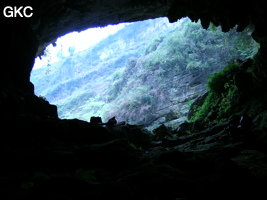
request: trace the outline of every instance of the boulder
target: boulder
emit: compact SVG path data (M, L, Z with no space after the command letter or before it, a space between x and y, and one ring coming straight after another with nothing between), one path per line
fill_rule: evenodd
M161 140L166 137L173 137L173 136L170 129L168 128L163 124L161 125L157 128L153 130L154 135L154 139L157 140Z

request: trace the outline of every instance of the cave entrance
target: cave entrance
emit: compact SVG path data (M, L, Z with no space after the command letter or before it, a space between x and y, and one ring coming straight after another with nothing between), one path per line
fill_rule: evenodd
M115 32L94 44L89 44L84 39L82 44L89 47L83 49L74 43L66 47L60 38L57 42L57 47L48 47L43 58L46 64L41 64L37 59L31 75L31 80L35 86L35 94L58 106L59 118L76 118L89 121L91 116L101 116L104 122L114 116L120 121L125 121L136 124L145 124L153 127L163 123L174 127L186 120L189 107L193 101L207 91L206 85L209 76L221 70L230 63L241 62L253 57L257 52L260 46L251 38L252 27L248 27L242 32L238 33L235 28L226 33L222 32L220 27L216 27L211 24L207 30L203 29L200 22L196 23L192 22L188 18L184 18L174 23L169 23L167 18L160 18L152 20L148 20L120 25L114 27ZM70 42L77 40L77 38L70 41L70 36L66 36ZM104 27L102 32L107 32ZM87 38L92 37L87 34Z

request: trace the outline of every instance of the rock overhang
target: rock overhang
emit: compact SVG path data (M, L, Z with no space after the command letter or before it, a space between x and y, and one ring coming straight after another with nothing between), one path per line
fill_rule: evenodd
M8 49L3 55L6 59L2 64L9 67L4 69L5 73L12 74L15 70L16 74L15 80L20 83L29 81L30 73L36 56L42 55L43 51L48 44L55 42L57 38L70 32L84 30L88 28L98 27L125 22L130 22L162 17L168 17L170 22L174 22L183 17L188 17L193 21L201 20L203 28L207 28L211 22L216 26L220 25L223 31L228 31L237 24L240 32L250 24L255 25L255 30L252 35L255 40L260 43L262 47L266 46L266 23L267 16L266 11L266 3L259 0L247 3L240 1L227 1L219 0L215 1L207 0L192 0L188 1L180 0L145 0L141 1L137 0L125 0L121 1L109 0L98 1L90 0L41 0L37 1L29 0L21 1L17 0L9 1L5 0L1 2L1 8L8 5L13 6L17 5L28 6L32 6L33 10L33 16L29 18L1 18L1 25L6 28L3 30L4 44ZM259 55L264 55L264 53L259 53ZM260 49L264 52L263 48Z
M26 0L24 5L31 5L33 9L33 16L27 19L30 23L31 28L39 42L39 46L36 55L40 55L47 44L51 43L61 36L73 31L81 31L89 28L106 26L106 25L137 21L161 17L168 17L170 22L174 22L183 17L188 17L193 21L200 19L204 28L208 27L210 22L214 23L216 26L221 25L223 30L227 31L238 24L238 30L242 31L245 27L251 23L257 26L256 31L262 31L265 26L265 5L260 1L255 1L245 4L241 1L226 1L194 0L188 1L180 0L176 1L172 0L137 1L131 0L118 1L112 0L97 1L73 0L50 0L46 1L42 0L36 1ZM15 1L13 1L21 5L20 1ZM257 33L255 37L263 34Z

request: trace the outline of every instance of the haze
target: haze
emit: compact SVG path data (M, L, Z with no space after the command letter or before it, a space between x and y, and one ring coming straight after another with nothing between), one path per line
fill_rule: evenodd
M104 39L110 35L115 33L129 23L120 23L122 24L114 25L109 25L105 27L91 28L81 32L72 32L63 36L59 38L58 38L56 42L57 46L53 47L51 43L46 49L50 55L49 57L43 55L40 60L40 57L36 57L35 62L33 69L36 69L47 65L48 61L50 64L59 61L59 59L57 55L59 51L62 51L63 56L68 57L69 53L68 49L73 46L75 47L75 53L88 49L88 48Z

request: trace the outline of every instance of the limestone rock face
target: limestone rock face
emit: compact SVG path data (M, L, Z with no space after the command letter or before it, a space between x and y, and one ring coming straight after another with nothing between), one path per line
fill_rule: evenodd
M0 107L1 111L0 120L1 129L0 152L1 161L0 170L0 199L37 199L43 200L52 199L194 199L259 199L265 196L266 168L267 143L266 128L254 118L250 133L233 138L225 131L226 124L222 124L195 134L172 140L156 141L155 146L145 144L146 149L139 149L138 144L142 147L140 139L133 138L136 134L128 134L132 127L126 127L124 131L105 128L77 120L61 120L47 116L38 117L44 110L37 112L29 103L34 99L33 86L29 81L30 72L36 55L40 55L46 44L54 41L57 37L72 31L77 31L92 27L164 16L168 16L170 21L175 21L182 17L188 16L193 20L201 19L203 27L207 27L210 21L217 25L221 25L225 32L238 23L240 31L250 23L255 25L253 36L262 46L255 58L253 72L255 77L258 94L266 94L266 54L267 50L266 29L266 21L267 15L265 1L259 0L250 1L210 0L124 0L118 1L112 0L12 0L1 0L0 4L1 12L1 35L2 43L0 77ZM21 6L32 5L35 15L31 18L4 18L2 14L4 6ZM255 107L266 99L253 96L255 104L249 105ZM139 137L143 136L141 129L137 129ZM131 137L133 144L124 141ZM55 115L55 110L47 113ZM123 135L122 140L113 140L122 138L117 135Z
M57 0L48 0L50 1L42 0L37 1L29 0L23 1L15 0L11 2L5 0L1 2L1 11L3 11L6 6L17 7L24 6L31 6L33 9L33 16L29 18L23 17L13 17L7 18L1 15L1 27L4 27L2 38L6 49L3 55L4 60L3 64L5 73L12 74L12 79L23 89L27 90L27 84L32 66L34 61L34 57L42 54L43 49L50 43L54 42L58 37L73 31L80 31L92 27L105 26L111 24L117 24L121 22L129 22L164 16L166 16L170 6L170 2L166 1L108 1L87 1L81 0L77 1ZM12 73L17 71L16 76Z
M203 27L207 27L211 21L216 25L221 25L225 32L237 24L239 25L239 30L241 30L251 23L255 25L254 37L258 42L262 43L262 52L258 55L264 55L264 49L266 22L266 6L263 1L255 1L245 4L241 1L234 4L229 1L201 1L197 0L191 1L156 0L152 1L148 0L143 1L135 0L111 1L106 0L102 1L68 0L38 0L40 1L28 0L24 1L14 0L12 2L4 0L0 2L2 12L6 6L16 7L25 6L31 6L33 9L33 16L29 18L23 17L13 17L7 18L1 15L1 25L2 46L6 47L2 55L1 81L1 85L9 84L11 82L25 92L34 93L29 83L29 78L35 56L41 55L43 50L47 44L52 43L58 37L73 31L80 31L90 27L104 26L110 24L117 24L121 22L129 22L159 17L167 16L172 23L182 17L189 16L191 20L195 21L201 19Z
M33 16L29 18L23 17L13 17L7 18L1 15L1 30L2 45L5 49L2 53L0 83L2 91L11 85L19 90L33 95L34 91L32 85L29 81L30 73L36 56L41 55L43 50L49 43L53 43L58 37L73 31L80 31L92 27L105 26L109 24L117 24L121 22L129 22L167 16L171 22L187 16L193 21L200 19L205 29L211 21L216 25L221 25L224 31L227 31L238 23L240 30L244 29L250 23L255 25L255 30L253 34L254 39L261 43L261 49L258 55L260 62L264 62L266 34L266 19L266 6L263 1L255 1L245 4L241 1L234 4L229 1L202 1L196 0L192 1L156 0L152 1L148 0L141 1L137 0L110 1L106 0L102 1L68 0L26 0L22 2L18 0L9 1L4 0L0 2L2 12L6 6L17 7L24 6L32 6ZM2 107L5 104L3 99L5 95L3 92L0 99ZM263 70L261 64L258 70ZM11 91L9 93L15 93Z

